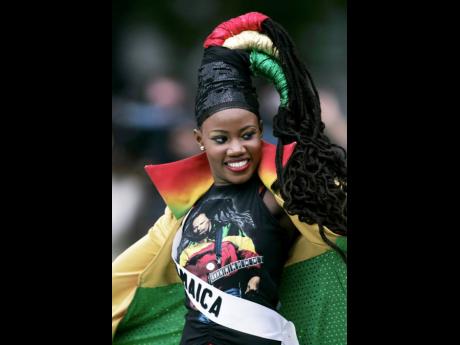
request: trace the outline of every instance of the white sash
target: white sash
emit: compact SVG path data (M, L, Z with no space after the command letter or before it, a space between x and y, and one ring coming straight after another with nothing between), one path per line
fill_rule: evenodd
M172 248L172 257L179 275L184 283L184 288L188 297L199 311L212 321L226 327L245 333L264 338L281 341L283 345L299 345L294 324L283 317L275 311L266 307L250 301L228 294L214 287L193 274L179 265L176 261L178 246L182 237L182 225L175 236ZM188 214L182 224L183 225Z

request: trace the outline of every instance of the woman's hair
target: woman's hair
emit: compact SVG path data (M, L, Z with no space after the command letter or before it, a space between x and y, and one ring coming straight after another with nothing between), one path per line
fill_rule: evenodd
M224 224L233 224L238 228L246 233L250 232L255 229L255 225L251 216L248 211L244 212L237 212L232 199L230 198L223 198L221 199L209 199L204 202L200 205L198 213L205 213L208 218L213 222Z
M243 231L245 235L248 234L250 235L255 228L255 225L249 211L241 212L237 211L231 198L213 198L204 200L199 206L193 208L188 218L192 220L187 222L184 234L177 250L178 255L176 259L179 260L181 252L192 242L199 242L207 238L215 238L216 234L216 229L215 224L225 225L230 224L234 225L237 229ZM199 214L204 214L210 220L213 225L209 232L201 234L194 232L192 222Z
M274 187L279 189L285 202L284 207L289 214L298 215L300 220L309 224L318 224L321 236L326 243L339 252L346 262L346 254L324 235L324 225L332 231L341 235L347 235L347 176L346 153L343 148L332 143L324 132L325 126L321 119L321 112L318 92L306 67L299 57L291 38L282 26L270 19L266 19L262 24L262 29L265 34L270 37L274 44L278 48L280 61L287 80L289 96L289 107L285 108L280 107L279 111L273 120L273 133L278 139L276 162L278 180ZM282 145L286 144L297 141L296 147L285 168L282 168Z

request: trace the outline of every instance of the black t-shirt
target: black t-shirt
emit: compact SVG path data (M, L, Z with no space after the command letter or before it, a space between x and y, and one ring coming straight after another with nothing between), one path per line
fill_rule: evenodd
M278 289L284 264L293 239L279 224L267 208L262 199L264 188L257 175L245 183L236 185L217 186L213 185L210 189L195 205L185 222L181 241L177 250L177 260L180 265L215 287L232 295L253 301L273 309L278 306ZM195 309L192 302L186 297L186 306L188 310L184 332L181 344L200 344L205 342L219 341L219 344L233 344L260 343L253 337L230 329L231 338L217 340L212 338L213 331L219 330L218 334L224 334L222 326L216 325ZM275 344L280 343L264 340L259 344ZM248 285L254 288L246 293Z

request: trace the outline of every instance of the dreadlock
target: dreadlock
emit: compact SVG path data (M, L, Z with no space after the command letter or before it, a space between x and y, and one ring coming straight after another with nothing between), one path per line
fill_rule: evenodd
M347 178L346 151L341 147L332 143L324 133L325 126L321 119L321 112L318 92L306 67L300 58L291 38L283 27L268 17L262 24L262 30L272 41L279 51L279 59L288 82L289 104L287 108L280 107L273 120L273 134L278 138L276 158L277 181L273 187L279 190L285 202L284 206L287 212L292 215L298 215L300 221L310 224L318 224L321 237L330 246L339 253L346 263L346 254L325 236L324 225L332 231L341 235L347 235ZM296 148L284 169L282 165L282 145L297 141Z

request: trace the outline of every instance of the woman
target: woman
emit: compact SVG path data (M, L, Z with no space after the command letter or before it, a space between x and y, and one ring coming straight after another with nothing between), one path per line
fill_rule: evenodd
M195 113L197 123L195 138L203 153L178 162L146 167L147 172L168 206L164 213L145 237L124 252L113 264L113 300L112 319L114 343L189 344L346 344L346 167L344 151L331 143L324 133L324 125L321 120L318 94L307 70L298 57L291 39L281 26L263 14L252 12L220 24L206 39L203 59L199 71ZM273 124L274 134L278 139L276 147L262 141L263 124L259 117L257 96L251 82L251 76L263 76L273 81L280 95L280 107ZM224 200L232 200L232 213L228 213L228 203ZM183 292L188 303L183 309Z

